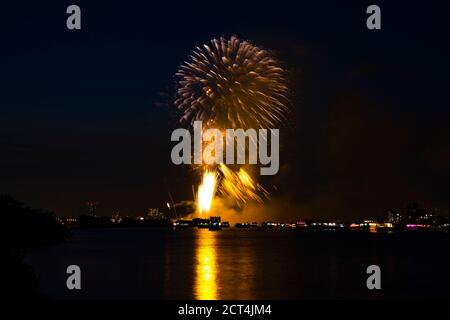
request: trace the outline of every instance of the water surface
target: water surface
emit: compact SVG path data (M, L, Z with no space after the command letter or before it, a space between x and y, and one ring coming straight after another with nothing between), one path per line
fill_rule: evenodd
M26 262L32 265L39 277L40 292L49 298L62 299L344 299L423 298L450 297L450 263L449 250L450 238L449 234L425 233L412 233L390 234L350 232L308 232L292 230L232 229L218 231L210 231L206 229L179 230L159 229L119 229L106 229L75 230L74 235L70 241L61 245L33 250L26 255ZM82 271L82 291L70 291L66 289L66 267L72 264L79 265ZM380 265L382 276L382 290L369 291L366 286L366 267L373 264Z

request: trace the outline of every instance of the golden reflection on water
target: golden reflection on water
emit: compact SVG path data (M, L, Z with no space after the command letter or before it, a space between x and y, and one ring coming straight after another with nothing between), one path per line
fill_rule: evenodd
M204 229L194 230L195 236L195 248L193 292L194 298L198 300L243 299L256 299L258 290L255 280L255 249L247 233L234 233L233 230L211 231Z
M216 238L217 233L207 230L198 230L198 234L196 250L195 269L195 284L194 289L195 299L200 300L218 300L218 265L217 261L218 259L217 255Z

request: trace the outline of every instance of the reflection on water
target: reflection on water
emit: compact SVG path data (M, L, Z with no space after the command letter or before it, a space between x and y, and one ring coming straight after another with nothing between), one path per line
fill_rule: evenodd
M320 299L427 298L448 298L450 283L450 257L447 253L450 242L449 234L433 233L395 233L391 234L354 232L302 232L283 230L226 229L221 231L198 230L132 229L101 229L75 230L73 239L61 245L31 250L27 253L26 262L32 266L38 277L40 292L46 297L58 299L262 299ZM83 278L87 285L79 296L66 289L65 268L74 261L85 267ZM385 287L377 292L367 290L365 272L367 266L373 264L381 265Z
M252 242L245 234L237 234L229 232L228 230L215 232L204 229L194 231L195 238L194 281L192 290L194 298L199 300L235 299L254 299L256 294L255 281L256 276L255 271L255 248Z
M217 233L206 230L199 230L196 247L195 272L195 276L194 293L195 299L202 300L214 300L218 299L217 293L218 281L218 271L216 237Z

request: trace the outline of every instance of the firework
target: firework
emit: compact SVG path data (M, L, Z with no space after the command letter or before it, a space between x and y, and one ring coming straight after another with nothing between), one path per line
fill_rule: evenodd
M200 214L206 213L210 210L216 189L217 183L217 173L213 171L207 170L203 172L202 182L198 189L198 201L197 206Z
M285 72L269 52L253 45L249 42L240 40L235 35L228 39L223 38L211 40L210 44L197 47L192 53L187 61L183 63L176 74L178 78L175 104L182 113L180 121L193 126L195 121L202 121L205 128L214 128L222 130L227 128L258 129L274 128L286 120L288 86ZM233 200L240 207L249 201L261 202L268 197L268 192L251 178L249 174L242 167L235 171L223 164L218 164L211 166L199 166L202 172L202 180L197 193L197 207L200 214L206 214L211 208L216 192L221 196Z
M242 167L236 172L232 170L223 163L219 165L218 170L222 175L220 184L218 190L219 194L226 197L230 197L235 200L236 204L240 207L251 200L262 203L265 198L268 198L268 192L263 187L256 183L254 181L248 173Z
M255 201L261 203L269 197L269 193L260 185L254 181L244 168L240 168L236 172L221 162L216 169L205 169L202 176L202 180L198 188L197 197L197 203L198 213L205 214L211 209L216 192L222 197L229 199L233 199L235 203L238 207L241 207L249 201Z
M233 35L230 39L221 38L211 40L211 44L196 48L177 73L178 81L177 96L175 104L183 114L181 121L192 125L195 120L202 120L208 127L229 128L268 128L273 127L278 123L283 122L287 104L287 83L284 71L268 51L259 48L246 41L242 41Z

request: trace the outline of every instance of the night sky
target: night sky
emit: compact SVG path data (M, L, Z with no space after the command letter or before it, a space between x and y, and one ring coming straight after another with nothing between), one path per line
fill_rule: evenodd
M193 48L215 37L236 35L273 52L289 72L292 95L292 114L289 122L281 132L280 173L261 181L272 193L273 203L284 203L284 208L297 216L351 218L382 214L387 210L417 201L442 213L450 213L450 119L449 87L450 59L448 16L449 8L439 4L405 2L365 2L297 1L293 4L272 3L215 2L194 4L166 2L160 5L150 2L114 1L59 1L49 5L39 0L28 3L2 4L0 20L0 193L10 194L31 206L52 210L63 216L76 216L83 213L85 201L99 201L99 214L110 214L113 210L132 215L143 214L148 207L164 207L170 190L176 201L192 199L191 185L198 179L187 167L173 165L170 160L170 134L178 125L177 113L173 105L174 74ZM82 14L82 30L72 32L66 28L66 7L71 4L80 5ZM366 27L366 7L378 3L382 12L382 30L369 31Z

